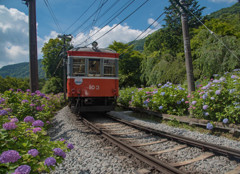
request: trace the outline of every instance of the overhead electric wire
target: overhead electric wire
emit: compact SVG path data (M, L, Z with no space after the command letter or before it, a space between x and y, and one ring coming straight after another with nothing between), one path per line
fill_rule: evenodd
M230 47L229 49L226 44L212 31L198 18L195 14L190 11L191 10L185 9L192 14L206 29L221 43L233 56L239 60L240 60L239 56L238 58L237 56L231 49L230 51Z
M94 0L92 4L78 17L68 28L64 31L64 33L68 30L80 20L82 16L86 14L89 9L95 4L96 1L97 3L97 0Z
M53 19L53 20L57 27L60 32L63 33L63 31L54 13L49 2L47 1L49 0L44 0L44 2L50 13Z
M159 18L163 16L166 11L165 11L159 15L146 29L133 40L132 42L136 41L140 36L144 33L153 25L157 22Z
M112 5L102 13L102 15L97 19L99 20L100 19L105 15L116 5L117 5L118 2L120 2L120 0L114 0L116 1L112 4L114 5ZM89 26L91 26L91 24L87 26L83 31L84 34L89 28L93 28ZM120 9L121 9L121 8L120 7ZM110 18L111 18L111 17L110 16Z
M95 41L99 40L100 39L110 32L123 22L127 19L137 11L150 0L147 0L138 7L131 13L126 17L122 20L116 25L102 35L103 36L98 37ZM89 43L87 46L90 45Z
M120 9L123 9L119 11L118 9L118 13L114 16L107 19L106 21L108 21L105 25L93 34L90 36L85 40L79 44L77 46L81 45L91 38L92 37L98 33L106 26L111 22L125 10L136 0L132 0L129 4L128 2L123 5ZM101 23L100 27L102 25Z
M102 5L100 5L104 3L103 2L105 1L101 0L99 4L99 7L97 8L100 8L96 14L94 18L92 23L92 27L91 28L95 25L98 19L99 15L100 14L102 9Z
M92 13L92 15L85 20L82 24L75 29L72 33L73 34L79 30L88 20L89 22L89 18L90 20L94 15L95 14L100 10L100 9L101 7L102 9L102 5L103 6L109 1L107 0L106 0L94 13Z

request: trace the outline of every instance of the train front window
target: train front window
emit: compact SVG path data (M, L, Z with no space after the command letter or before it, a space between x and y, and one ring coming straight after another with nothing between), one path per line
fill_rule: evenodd
M100 70L100 59L89 59L89 60L88 75L91 76L100 76L101 75Z
M85 59L73 58L73 76L84 76L85 74Z
M104 76L111 77L115 77L116 75L115 64L115 60L104 60Z

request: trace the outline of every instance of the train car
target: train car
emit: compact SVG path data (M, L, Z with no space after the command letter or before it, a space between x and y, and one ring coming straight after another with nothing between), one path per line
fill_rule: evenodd
M68 51L67 80L67 94L69 102L69 106L74 106L75 109L80 112L107 112L113 110L115 106L117 98L119 94L118 63L119 54L113 50L109 49L101 49L97 47L97 43L95 41L92 48L86 47L74 48Z

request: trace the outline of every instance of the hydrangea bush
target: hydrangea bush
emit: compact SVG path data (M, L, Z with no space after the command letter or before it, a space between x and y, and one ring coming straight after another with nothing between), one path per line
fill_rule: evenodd
M188 94L186 86L179 85L175 85L169 82L165 84L161 85L143 88L128 88L120 90L120 95L118 99L118 102L126 106L130 106L147 109L163 113L178 115L188 115L191 110L195 118L205 119L213 121L220 121L224 124L233 123L240 123L240 99L239 101L240 93L240 70L236 69L231 73L225 73L225 75L221 77L215 73L213 79L207 80L205 79L199 82L196 88L192 95ZM208 128L212 128L209 125Z
M28 90L25 92L20 89L16 91L10 90L3 93L5 94L0 94L0 148L0 173L18 173L22 174L49 172L54 169L54 166L62 161L66 156L66 152L72 150L73 145L64 141L50 141L50 137L48 136L46 131L50 126L50 120L53 116L53 112L62 106L63 96L62 94L56 95L47 95L43 94L39 91L32 93Z

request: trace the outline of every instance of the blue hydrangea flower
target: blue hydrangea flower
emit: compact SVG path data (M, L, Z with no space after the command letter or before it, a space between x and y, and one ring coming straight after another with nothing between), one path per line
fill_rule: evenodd
M177 101L177 104L181 104L181 101Z
M162 110L163 108L163 106L159 106L159 110Z
M184 102L185 101L183 97L181 100L181 102Z
M221 93L221 90L216 90L215 94L218 95Z
M211 100L215 100L215 98L213 97L211 97Z
M75 147L70 143L67 145L67 148L72 149Z
M64 158L66 157L66 155L64 151L60 148L56 148L54 149L53 150L55 155L60 156Z
M35 120L32 116L27 116L24 118L24 122L29 122L33 123Z
M39 153L37 149L32 149L28 151L28 154L33 155L31 156L36 157Z
M44 126L44 122L40 120L37 120L33 122L32 125L33 126L38 127L36 126L43 127Z
M226 124L227 124L229 120L226 118L224 120L223 118L223 123Z
M15 171L17 174L29 174L31 170L31 167L27 165L22 165L18 167Z
M50 166L52 166L56 164L56 159L52 157L48 157L45 161L45 165Z
M208 105L204 105L203 108L205 111L208 107Z
M0 116L3 116L8 114L9 113L5 110L0 110Z
M204 101L207 97L207 94L205 93L203 96Z
M13 163L17 161L19 161L17 160L21 158L21 157L17 151L13 150L7 150L9 151L5 151L1 154L0 158L0 162L3 163L7 163L11 162Z
M165 92L161 92L161 95L164 96L165 94Z
M214 129L213 128L213 125L211 123L207 123L207 124L206 128L210 130Z
M192 105L195 105L197 102L198 101L192 101Z
M17 128L17 124L16 126L15 122L8 122L3 124L3 128L6 130L12 130Z
M204 115L207 116L210 114L207 112L205 112Z

